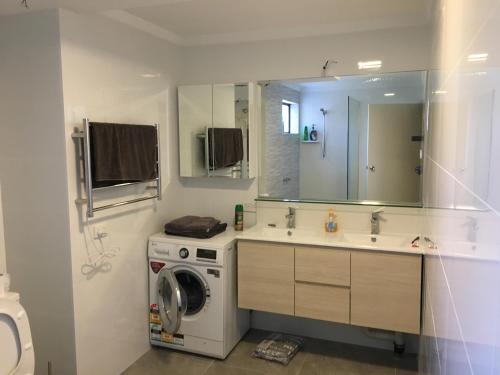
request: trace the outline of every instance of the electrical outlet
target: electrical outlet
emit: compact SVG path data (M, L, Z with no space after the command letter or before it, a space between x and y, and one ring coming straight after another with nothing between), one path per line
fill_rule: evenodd
M244 211L247 212L256 212L256 206L255 202L251 202L249 203L244 203Z

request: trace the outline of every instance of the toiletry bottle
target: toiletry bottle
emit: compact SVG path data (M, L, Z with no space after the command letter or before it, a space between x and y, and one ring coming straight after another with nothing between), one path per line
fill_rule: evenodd
M308 128L306 125L304 128L303 139L304 141L308 141L309 139L309 135Z
M337 231L338 230L338 226L335 220L336 216L333 209L329 209L327 221L326 219L325 224L325 231L329 233L333 233Z
M313 123L312 128L312 129L309 136L310 141L317 141L317 129L316 131L315 126Z
M241 204L237 204L235 207L235 222L234 229L237 231L242 231L243 229L243 205Z

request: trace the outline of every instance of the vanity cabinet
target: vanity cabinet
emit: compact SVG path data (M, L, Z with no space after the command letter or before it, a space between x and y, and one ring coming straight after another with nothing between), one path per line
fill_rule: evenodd
M238 246L238 307L288 315L294 315L294 250L292 246L254 242L239 241Z
M269 312L393 331L418 334L420 330L422 261L422 255L377 251L279 244L241 239L238 243L238 304L240 308Z
M351 256L351 324L368 327L417 334L420 330L421 281L422 259L421 255L360 251L352 251Z

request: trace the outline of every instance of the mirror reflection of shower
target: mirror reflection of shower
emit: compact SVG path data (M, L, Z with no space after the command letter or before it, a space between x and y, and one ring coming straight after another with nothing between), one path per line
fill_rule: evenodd
M323 108L321 108L320 111L322 113L323 117L323 131L322 150L322 156L324 160L326 156L326 140L327 135L326 118L326 114L329 112Z

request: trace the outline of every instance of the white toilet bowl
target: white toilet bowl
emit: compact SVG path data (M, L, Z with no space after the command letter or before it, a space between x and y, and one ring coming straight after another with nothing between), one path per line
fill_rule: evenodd
M0 375L28 375L34 373L34 352L29 322L26 312L19 302L19 294L10 292L2 293L0 293Z

